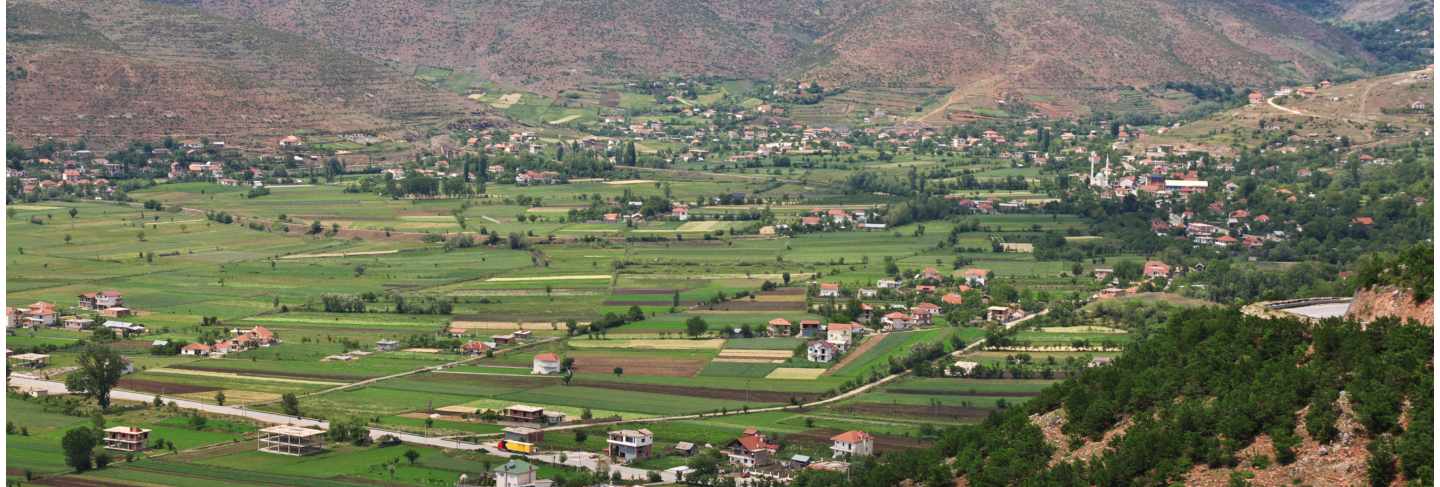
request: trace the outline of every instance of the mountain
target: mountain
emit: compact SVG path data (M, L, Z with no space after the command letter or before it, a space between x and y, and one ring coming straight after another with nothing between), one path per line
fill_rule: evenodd
M229 142L260 141L291 133L407 132L421 126L469 116L475 108L461 96L432 89L389 67L297 36L250 23L206 14L198 10L129 0L78 1L8 2L7 117L10 133L25 140L49 136L83 137L100 144L122 144L138 137L155 139L168 135L189 138L208 137Z
M1096 92L1175 81L1234 84L1264 84L1333 76L1370 65L1370 55L1340 31L1290 7L1267 0L1081 0L947 1L933 0L731 1L684 2L675 0L569 1L416 0L311 2L300 0L181 0L212 14L257 22L372 58L410 66L433 66L471 70L491 80L541 90L558 90L594 81L679 74L729 77L806 79L847 86L941 86L983 92L986 98L1018 93L1057 99L1060 106L1081 105Z

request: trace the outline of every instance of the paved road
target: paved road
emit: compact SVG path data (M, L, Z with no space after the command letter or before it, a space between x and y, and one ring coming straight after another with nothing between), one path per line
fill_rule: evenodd
M284 424L329 429L328 421L254 410L240 406L225 406L164 396L163 401L183 409L201 411L213 414L240 417L267 424ZM477 443L462 442L451 439L426 436L371 427L368 431L371 438L376 439L386 435L394 436L404 443L467 451L484 451L500 457L510 457L516 453L495 449L495 442ZM541 462L559 464L564 456L565 465L594 470L607 463L603 456L588 452L552 452L536 455L525 455L530 459ZM60 382L41 379L17 373L8 378L11 385L45 390L52 394L62 394L67 392L66 386ZM114 390L111 394L113 399L151 403L156 398L154 394L124 390ZM650 470L614 465L607 465L611 472L619 472L625 479L647 480ZM675 481L673 473L659 472L665 481Z

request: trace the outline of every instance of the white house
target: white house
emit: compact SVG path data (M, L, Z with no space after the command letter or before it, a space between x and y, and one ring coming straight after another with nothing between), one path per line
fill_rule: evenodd
M877 287L881 289L897 289L901 288L902 284L901 280L888 278L886 279L879 279L877 282Z
M834 345L842 351L847 350L853 341L853 335L862 331L864 326L854 323L829 323L826 328L827 335L826 341Z
M861 457L873 455L874 441L873 436L863 431L853 430L832 437L832 448L833 456L837 458L848 457Z
M982 269L968 269L963 272L963 277L966 283L971 286L985 286L989 272L988 270Z
M820 363L830 363L838 356L840 352L837 346L829 341L820 340L810 341L807 347L807 357L809 361Z
M538 354L533 358L532 374L543 375L551 375L560 373L561 365L560 358L554 353L547 352Z
M818 297L840 297L840 285L836 283L821 283Z

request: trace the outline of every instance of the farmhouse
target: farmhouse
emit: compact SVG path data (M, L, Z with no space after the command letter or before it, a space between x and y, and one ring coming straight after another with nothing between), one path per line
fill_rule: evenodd
M517 404L508 407L503 410L502 417L509 421L524 423L544 423L545 413L544 408L540 407Z
M1003 323L1009 321L1011 314L1010 308L1005 306L991 306L987 308L987 320Z
M263 347L268 347L277 341L273 332L262 326L258 325L249 330L241 330L237 332L238 336L248 338L248 341L255 343Z
M822 340L816 340L807 343L807 359L812 362L821 363L830 363L840 354L840 350L835 344Z
M727 448L727 454L731 463L747 469L770 464L772 460L771 456L779 450L779 445L770 443L766 437L754 428L747 428L739 438L731 441Z
M560 374L561 364L560 358L555 353L548 352L538 354L533 358L532 365L532 374L544 375Z
M513 459L493 469L495 487L546 487L553 485L551 481L537 479L537 469L526 461Z
M103 309L99 312L103 316L111 318L120 318L132 316L134 312L129 308L117 306Z
M807 338L812 338L820 334L822 328L820 320L809 319L801 320L799 324L800 328L800 336Z
M840 285L836 283L821 283L818 295L820 297L840 297Z
M120 292L111 290L105 291L85 293L78 295L78 304L80 308L90 310L98 310L124 306L122 294Z
M962 272L962 276L966 284L972 286L985 286L990 272L984 269L973 268L971 269L967 269Z
M495 348L485 342L472 340L461 345L460 350L463 355L478 355L483 354L488 350Z
M863 431L855 430L851 430L831 437L833 457L837 458L856 457L863 457L873 455L873 445L874 441L873 436Z
M538 443L543 440L544 435L544 431L539 429L520 426L513 426L502 429L503 439L508 442L515 441L529 443Z
M288 425L276 425L259 430L261 435L257 442L259 451L269 453L293 456L302 456L322 452L325 430Z
M101 325L103 326L125 336L132 334L145 333L145 327L142 325L126 322L112 320L108 320Z
M45 326L53 326L56 322L58 315L53 304L42 301L30 304L24 315L23 322L25 326L35 328Z
M212 346L202 343L191 343L181 348L180 354L188 356L208 356L212 350Z
M893 330L905 330L910 328L915 324L912 316L908 314L899 312L892 312L885 315L881 318L881 322L889 327Z
M647 429L637 430L618 430L609 432L607 440L607 454L611 459L626 463L650 457L653 444L653 433Z
M842 351L847 350L853 341L853 335L864 331L864 327L855 323L831 323L826 327L827 336L826 341L835 345Z
M137 452L145 450L149 435L152 430L126 426L115 426L104 430L104 445L105 449L129 452Z
M1143 271L1144 276L1151 278L1168 278L1170 274L1170 266L1160 261L1152 261L1146 261Z
M95 324L93 319L76 316L68 316L63 319L62 322L65 328L71 330L78 331L92 328Z
M941 299L942 302L947 305L959 305L963 304L963 298L960 294L954 293L946 293Z
M398 341L386 339L383 339L376 342L376 350L381 352L392 351L398 349L399 343Z
M966 361L956 361L951 367L949 371L949 375L956 376L969 376L980 365L978 362Z
M771 336L790 336L793 334L791 322L783 318L776 318L771 320L768 324L767 330Z

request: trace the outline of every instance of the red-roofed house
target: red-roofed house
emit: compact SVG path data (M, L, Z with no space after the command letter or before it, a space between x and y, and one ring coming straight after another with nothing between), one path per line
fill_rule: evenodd
M554 353L546 352L538 354L533 358L532 367L532 374L544 375L560 374L561 364L560 358Z
M840 348L842 351L847 350L849 346L853 343L853 338L855 334L863 332L864 327L856 323L829 323L826 328L826 340Z
M1368 226L1374 224L1373 218L1368 216L1360 216L1352 219L1353 224Z
M784 318L775 318L768 322L768 330L771 336L789 336L793 334L792 327L793 324Z
M1143 273L1144 276L1152 278L1168 278L1170 274L1170 266L1160 261L1147 261L1144 266Z
M182 348L180 353L183 355L196 356L207 356L210 354L212 347L203 343L191 343Z
M853 457L861 457L873 455L873 450L874 440L873 436L863 431L853 430L830 437L832 441L832 450L834 458Z
M483 354L491 348L483 342L479 341L469 341L461 346L461 353L468 355L476 355Z
M963 304L963 298L960 294L954 293L947 293L941 298L942 302L948 305L958 305Z
M779 445L770 443L766 437L753 428L748 428L740 437L728 444L727 453L731 462L744 468L750 468L767 465L772 461L770 456L779 451Z
M894 330L903 330L908 329L914 325L915 321L914 317L909 314L898 312L891 312L882 317L881 322Z
M837 283L821 283L820 286L818 296L821 297L840 297L840 285Z

